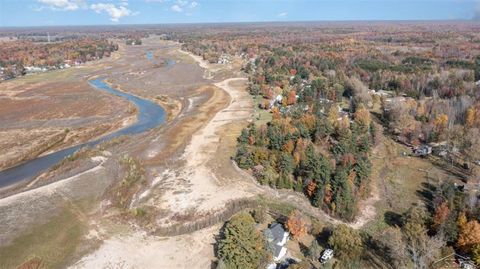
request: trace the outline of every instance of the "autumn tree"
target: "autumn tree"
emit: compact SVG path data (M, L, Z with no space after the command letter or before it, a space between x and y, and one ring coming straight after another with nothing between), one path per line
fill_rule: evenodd
M361 80L355 77L350 77L346 82L345 88L348 93L348 94L352 96L352 107L353 111L355 111L357 107L361 104L368 106L372 101L368 88Z
M305 234L306 234L307 230L307 224L305 218L298 210L295 210L289 214L286 224L287 228L294 238L298 239L300 237Z
M306 191L307 195L311 198L313 198L313 197L315 193L317 188L317 185L312 179L307 185Z
M466 252L470 252L474 246L480 244L480 223L476 220L471 220L466 223L460 227L459 238L458 236L457 246L462 250Z
M442 130L446 129L448 125L448 121L449 119L447 115L442 113L437 116L434 121L434 124L437 129L441 131Z
M467 111L466 113L465 120L465 126L468 128L474 127L473 126L476 119L476 111L474 107L470 107Z
M439 205L435 210L433 218L433 225L434 229L438 229L447 219L450 213L450 210L446 201L445 201Z
M366 109L364 105L360 105L354 114L354 119L356 123L360 126L363 131L368 130L370 126L371 120L370 112Z
M296 92L293 90L288 93L287 99L286 101L287 105L294 105L296 102Z

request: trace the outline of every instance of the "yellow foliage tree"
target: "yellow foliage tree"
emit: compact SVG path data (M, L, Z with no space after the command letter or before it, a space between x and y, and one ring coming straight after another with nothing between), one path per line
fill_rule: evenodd
M328 114L328 120L333 127L338 127L338 120L339 116L338 112L337 107L333 106L329 109Z
M471 107L467 110L466 115L465 122L465 126L469 128L473 127L476 117L476 109L473 107Z
M461 227L460 232L458 237L457 246L462 250L466 252L470 252L474 246L480 244L480 224L479 222L475 220L471 220Z
M449 120L447 115L445 114L441 114L437 116L434 121L434 124L438 129L442 130L446 128L448 124L448 120Z
M363 128L365 129L369 127L371 122L371 118L370 113L362 104L356 111L354 115L354 118L355 122Z

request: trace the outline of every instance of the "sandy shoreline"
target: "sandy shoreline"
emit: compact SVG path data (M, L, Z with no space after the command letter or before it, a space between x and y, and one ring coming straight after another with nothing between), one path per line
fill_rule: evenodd
M225 203L231 200L250 197L256 193L257 189L250 184L227 184L225 180L215 174L209 164L216 157L216 153L220 145L221 135L227 135L223 129L229 124L236 122L245 124L251 118L253 107L252 101L243 84L247 78L229 78L214 85L228 94L230 101L228 105L215 114L202 128L194 133L180 158L186 164L174 171L166 171L153 180L152 187L139 196L147 198L144 204L164 209L171 213L164 216L164 221L168 221L172 216L193 210L199 213L222 209ZM210 268L212 262L215 258L213 250L214 236L219 231L220 225L212 227L197 231L191 234L167 238L163 238L147 235L141 232L133 232L127 235L119 235L105 240L98 250L84 257L70 268L103 268L107 267L140 268ZM183 51L204 68L209 66L202 58ZM167 189L160 196L150 195L152 189ZM164 186L175 186L168 189Z

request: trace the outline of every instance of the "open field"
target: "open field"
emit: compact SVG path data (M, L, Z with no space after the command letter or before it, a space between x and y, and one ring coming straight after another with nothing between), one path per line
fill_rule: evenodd
M403 213L411 206L415 204L422 204L424 198L421 193L425 188L427 184L435 184L447 180L451 180L463 185L461 179L436 166L426 159L404 155L403 153L410 153L411 149L395 142L386 136L383 136L381 143L375 151L372 158L373 168L372 177L376 182L376 187L379 194L380 198L374 205L376 215L364 228L375 233L381 231L389 225L392 225L392 216L397 216Z

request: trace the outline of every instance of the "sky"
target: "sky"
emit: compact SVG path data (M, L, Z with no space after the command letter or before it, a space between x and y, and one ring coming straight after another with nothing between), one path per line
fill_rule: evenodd
M480 0L0 0L0 27L23 26L95 25L141 24L190 23L223 22L309 21L357 21L390 20L480 20Z

